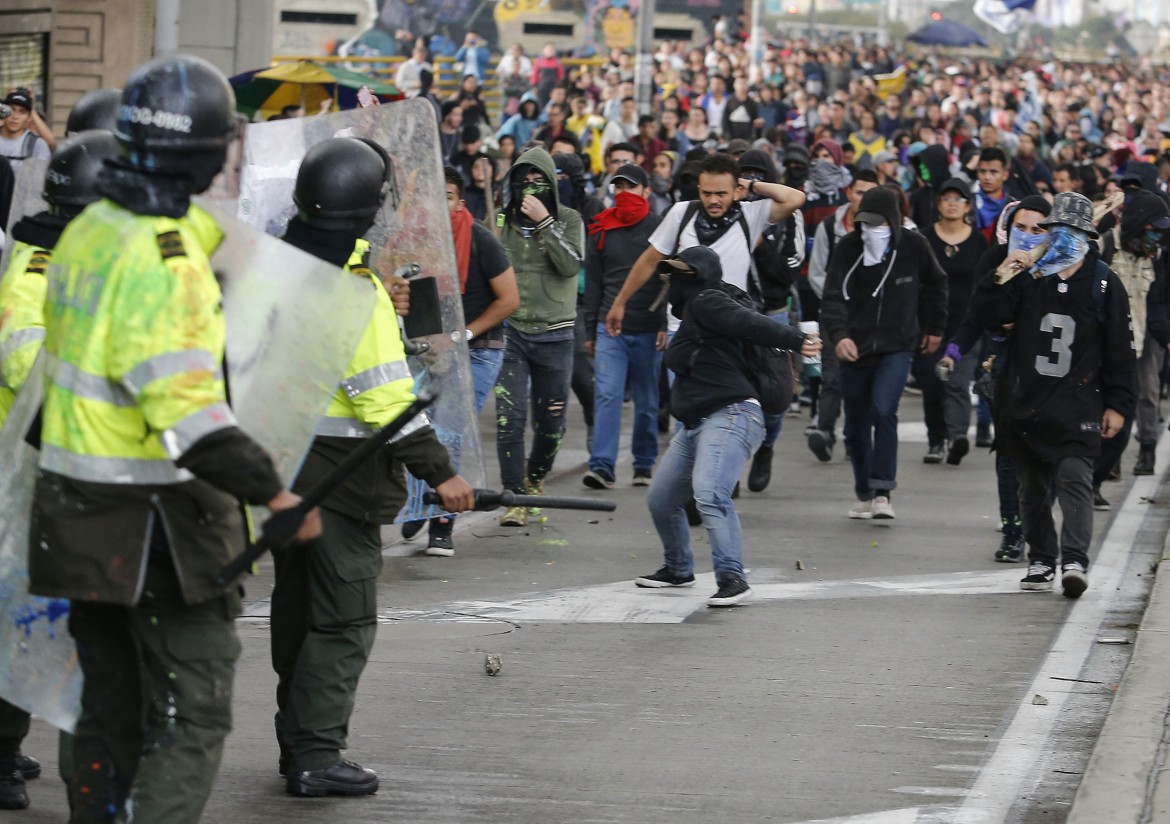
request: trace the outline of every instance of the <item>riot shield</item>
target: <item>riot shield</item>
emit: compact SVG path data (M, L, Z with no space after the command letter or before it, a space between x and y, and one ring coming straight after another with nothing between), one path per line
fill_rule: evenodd
M6 515L0 523L0 696L63 729L71 730L79 710L81 677L73 641L67 629L69 601L28 595L28 563L29 523L38 455L24 440L43 399L42 358L38 357L0 432L0 508Z
M45 210L47 206L43 198L44 183L49 161L41 158L28 158L21 162L20 168L16 174L12 199L9 212L9 224L3 227L7 239L0 260L0 279L6 274L12 251L11 228L21 219Z
M228 387L238 424L269 452L284 483L291 483L373 310L374 294L367 283L220 213L215 216L226 234L212 261L221 282L227 331ZM80 681L72 639L65 628L69 602L28 596L28 519L36 470L36 453L22 440L41 401L43 388L38 365L19 395L0 436L0 511L7 515L0 522L0 605L4 619L0 631L0 696L69 731L77 718ZM205 201L200 204L215 214L217 206Z
M483 485L484 473L464 329L461 295L446 201L434 108L425 100L409 100L332 114L249 125L245 143L238 216L244 221L273 234L280 233L295 212L292 195L300 160L311 146L336 136L367 137L386 149L394 162L394 182L376 222L366 237L372 243L372 264L390 286L394 273L417 264L421 278L434 278L443 332L428 336L429 351L409 361L418 386L438 393L438 400L429 415L439 437L470 483ZM397 520L413 520L438 514L438 510L421 503L422 483L411 478L409 499Z

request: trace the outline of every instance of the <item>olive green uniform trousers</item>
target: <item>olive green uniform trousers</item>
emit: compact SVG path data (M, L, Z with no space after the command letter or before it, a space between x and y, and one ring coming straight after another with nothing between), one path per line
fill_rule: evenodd
M234 668L240 649L234 621L241 608L237 593L197 605L184 604L179 583L163 541L155 535L141 599L135 607L73 601L68 627L76 642L84 679L80 715L74 735L70 795L71 823L140 821L193 824L199 820L220 764L224 740L231 730L231 705Z
M376 634L376 581L382 562L379 526L322 507L323 536L309 544L278 550L275 556L276 583L271 598L271 650L273 666L278 676L276 734L282 757L288 759L292 771L320 769L335 763L347 745L348 728L359 680L367 662Z

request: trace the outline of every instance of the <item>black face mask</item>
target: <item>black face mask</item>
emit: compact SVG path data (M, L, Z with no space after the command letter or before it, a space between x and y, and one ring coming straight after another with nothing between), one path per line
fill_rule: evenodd
M557 199L548 180L542 179L535 181L516 180L512 184L511 190L512 194L509 206L513 216L521 226L530 226L535 225L519 210L525 197L529 195L537 197L545 206L549 213L555 217L557 213Z

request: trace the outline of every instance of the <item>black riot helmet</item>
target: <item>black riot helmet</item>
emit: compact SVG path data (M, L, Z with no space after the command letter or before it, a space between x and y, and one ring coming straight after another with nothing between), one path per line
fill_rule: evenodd
M365 138L340 137L321 142L308 151L299 168L293 198L302 221L311 226L325 230L354 231L361 236L372 226L393 183L393 164L384 148Z
M97 190L98 174L106 160L112 160L118 157L120 148L111 131L89 130L71 136L58 144L46 172L43 194L52 213L69 217L76 215L87 205L96 201L101 197Z
M228 145L237 133L234 93L223 73L203 58L181 55L154 58L133 72L123 91L114 132L121 145L124 159L129 166L144 173L190 178L192 192L204 191L224 164Z
M68 116L66 127L66 136L89 130L102 130L111 132L115 130L117 117L121 104L122 93L120 89L97 89L86 94L74 105Z

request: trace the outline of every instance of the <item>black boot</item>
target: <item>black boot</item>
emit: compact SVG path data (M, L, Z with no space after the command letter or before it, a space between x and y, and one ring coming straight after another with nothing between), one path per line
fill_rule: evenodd
M286 791L292 795L306 797L318 797L330 795L347 796L356 796L369 795L377 792L379 785L378 778L374 771L345 760L340 760L329 766L312 770L295 770L286 777Z
M1154 474L1155 464L1155 444L1151 442L1139 442L1139 453L1133 469L1133 475L1137 476Z
M993 444L993 438L991 432L991 428L989 424L981 423L977 423L975 446L979 448L990 448Z
M761 447L754 455L748 477L748 487L750 491L760 492L766 489L770 482L772 470L773 449L766 447Z
M15 754L10 752L0 757L0 809L9 810L23 810L29 806L29 799L27 794L25 780L18 767L16 761Z

